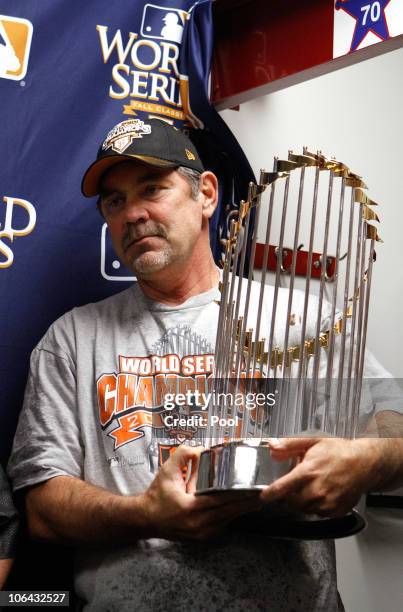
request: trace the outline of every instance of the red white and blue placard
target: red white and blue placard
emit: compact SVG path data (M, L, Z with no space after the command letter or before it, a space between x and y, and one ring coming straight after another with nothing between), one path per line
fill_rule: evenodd
M333 57L339 57L403 34L403 0L336 0L334 12L334 28Z

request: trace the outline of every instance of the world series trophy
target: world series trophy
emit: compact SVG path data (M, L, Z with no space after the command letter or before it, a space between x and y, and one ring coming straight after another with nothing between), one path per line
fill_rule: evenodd
M197 494L234 493L261 489L293 469L292 460L278 461L271 456L268 442L269 438L311 436L335 436L353 438L361 434L360 410L371 281L376 242L380 240L374 222L380 221L372 207L377 204L367 197L363 180L344 164L319 152L313 154L304 147L302 156L289 152L287 161L275 158L272 172L261 170L259 184L250 183L247 201L241 202L238 218L231 221L220 286L219 318L215 352L214 386L202 442L206 449L201 456L198 472ZM351 535L364 527L365 521L356 509L341 518L325 518L314 515L292 515L273 505L267 505L264 511L237 521L237 528L274 536L313 539ZM250 246L250 262L260 261L261 275L258 281L252 279L253 269L244 277L248 233L253 209L256 215ZM257 241L263 225L264 233ZM283 286L286 277L289 287Z

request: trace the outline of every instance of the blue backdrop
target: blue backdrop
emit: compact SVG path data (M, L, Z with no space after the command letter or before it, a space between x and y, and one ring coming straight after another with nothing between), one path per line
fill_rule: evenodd
M8 454L23 396L30 352L53 320L74 306L97 300L125 288L132 277L117 261L109 243L108 234L93 202L82 197L80 187L83 172L94 158L99 145L111 126L134 115L142 119L157 116L189 129L192 137L200 148L205 164L217 172L221 183L221 205L212 223L212 244L217 260L228 211L245 196L248 183L254 176L235 138L209 103L207 87L212 51L212 28L211 1L160 0L155 4L142 1L76 0L0 0L0 143L0 454L3 461Z

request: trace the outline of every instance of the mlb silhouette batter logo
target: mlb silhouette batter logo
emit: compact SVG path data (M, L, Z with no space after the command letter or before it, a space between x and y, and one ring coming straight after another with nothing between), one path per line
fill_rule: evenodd
M19 81L23 79L26 75L31 44L33 28L32 24L29 20L8 16L0 15L0 78L2 78Z
M146 4L144 8L141 29L141 35L146 38L150 38L171 41L180 44L182 40L186 15L185 11L172 8L162 7L151 4Z

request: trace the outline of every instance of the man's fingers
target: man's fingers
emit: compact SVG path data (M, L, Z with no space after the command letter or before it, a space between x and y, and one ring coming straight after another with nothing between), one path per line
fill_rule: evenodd
M197 471L197 466L194 461L192 461L190 473L190 477L186 485L186 492L191 494L195 493L196 489L198 470Z
M190 476L187 482L186 489L187 493L195 493L196 489L199 462L201 453L206 448L202 447L197 447L198 453L197 461L193 458L190 470Z
M201 452L204 450L202 446L194 447L183 445L181 445L173 452L168 460L164 463L163 467L166 473L167 473L173 477L181 477L185 470L188 469L189 462L192 462L192 471L197 472L198 463Z
M273 438L269 440L269 446L274 456L280 456L283 458L289 458L297 456L305 452L314 445L321 441L321 438L317 437L301 437L297 438Z
M272 484L262 490L260 497L263 502L266 503L278 501L284 499L288 495L293 495L302 488L306 481L306 470L304 464L300 463L287 474L277 480Z
M189 460L198 459L202 451L205 450L203 446L199 446L195 447L184 445L179 445L175 450L168 461L172 460L173 463L179 467L183 468L188 464Z

